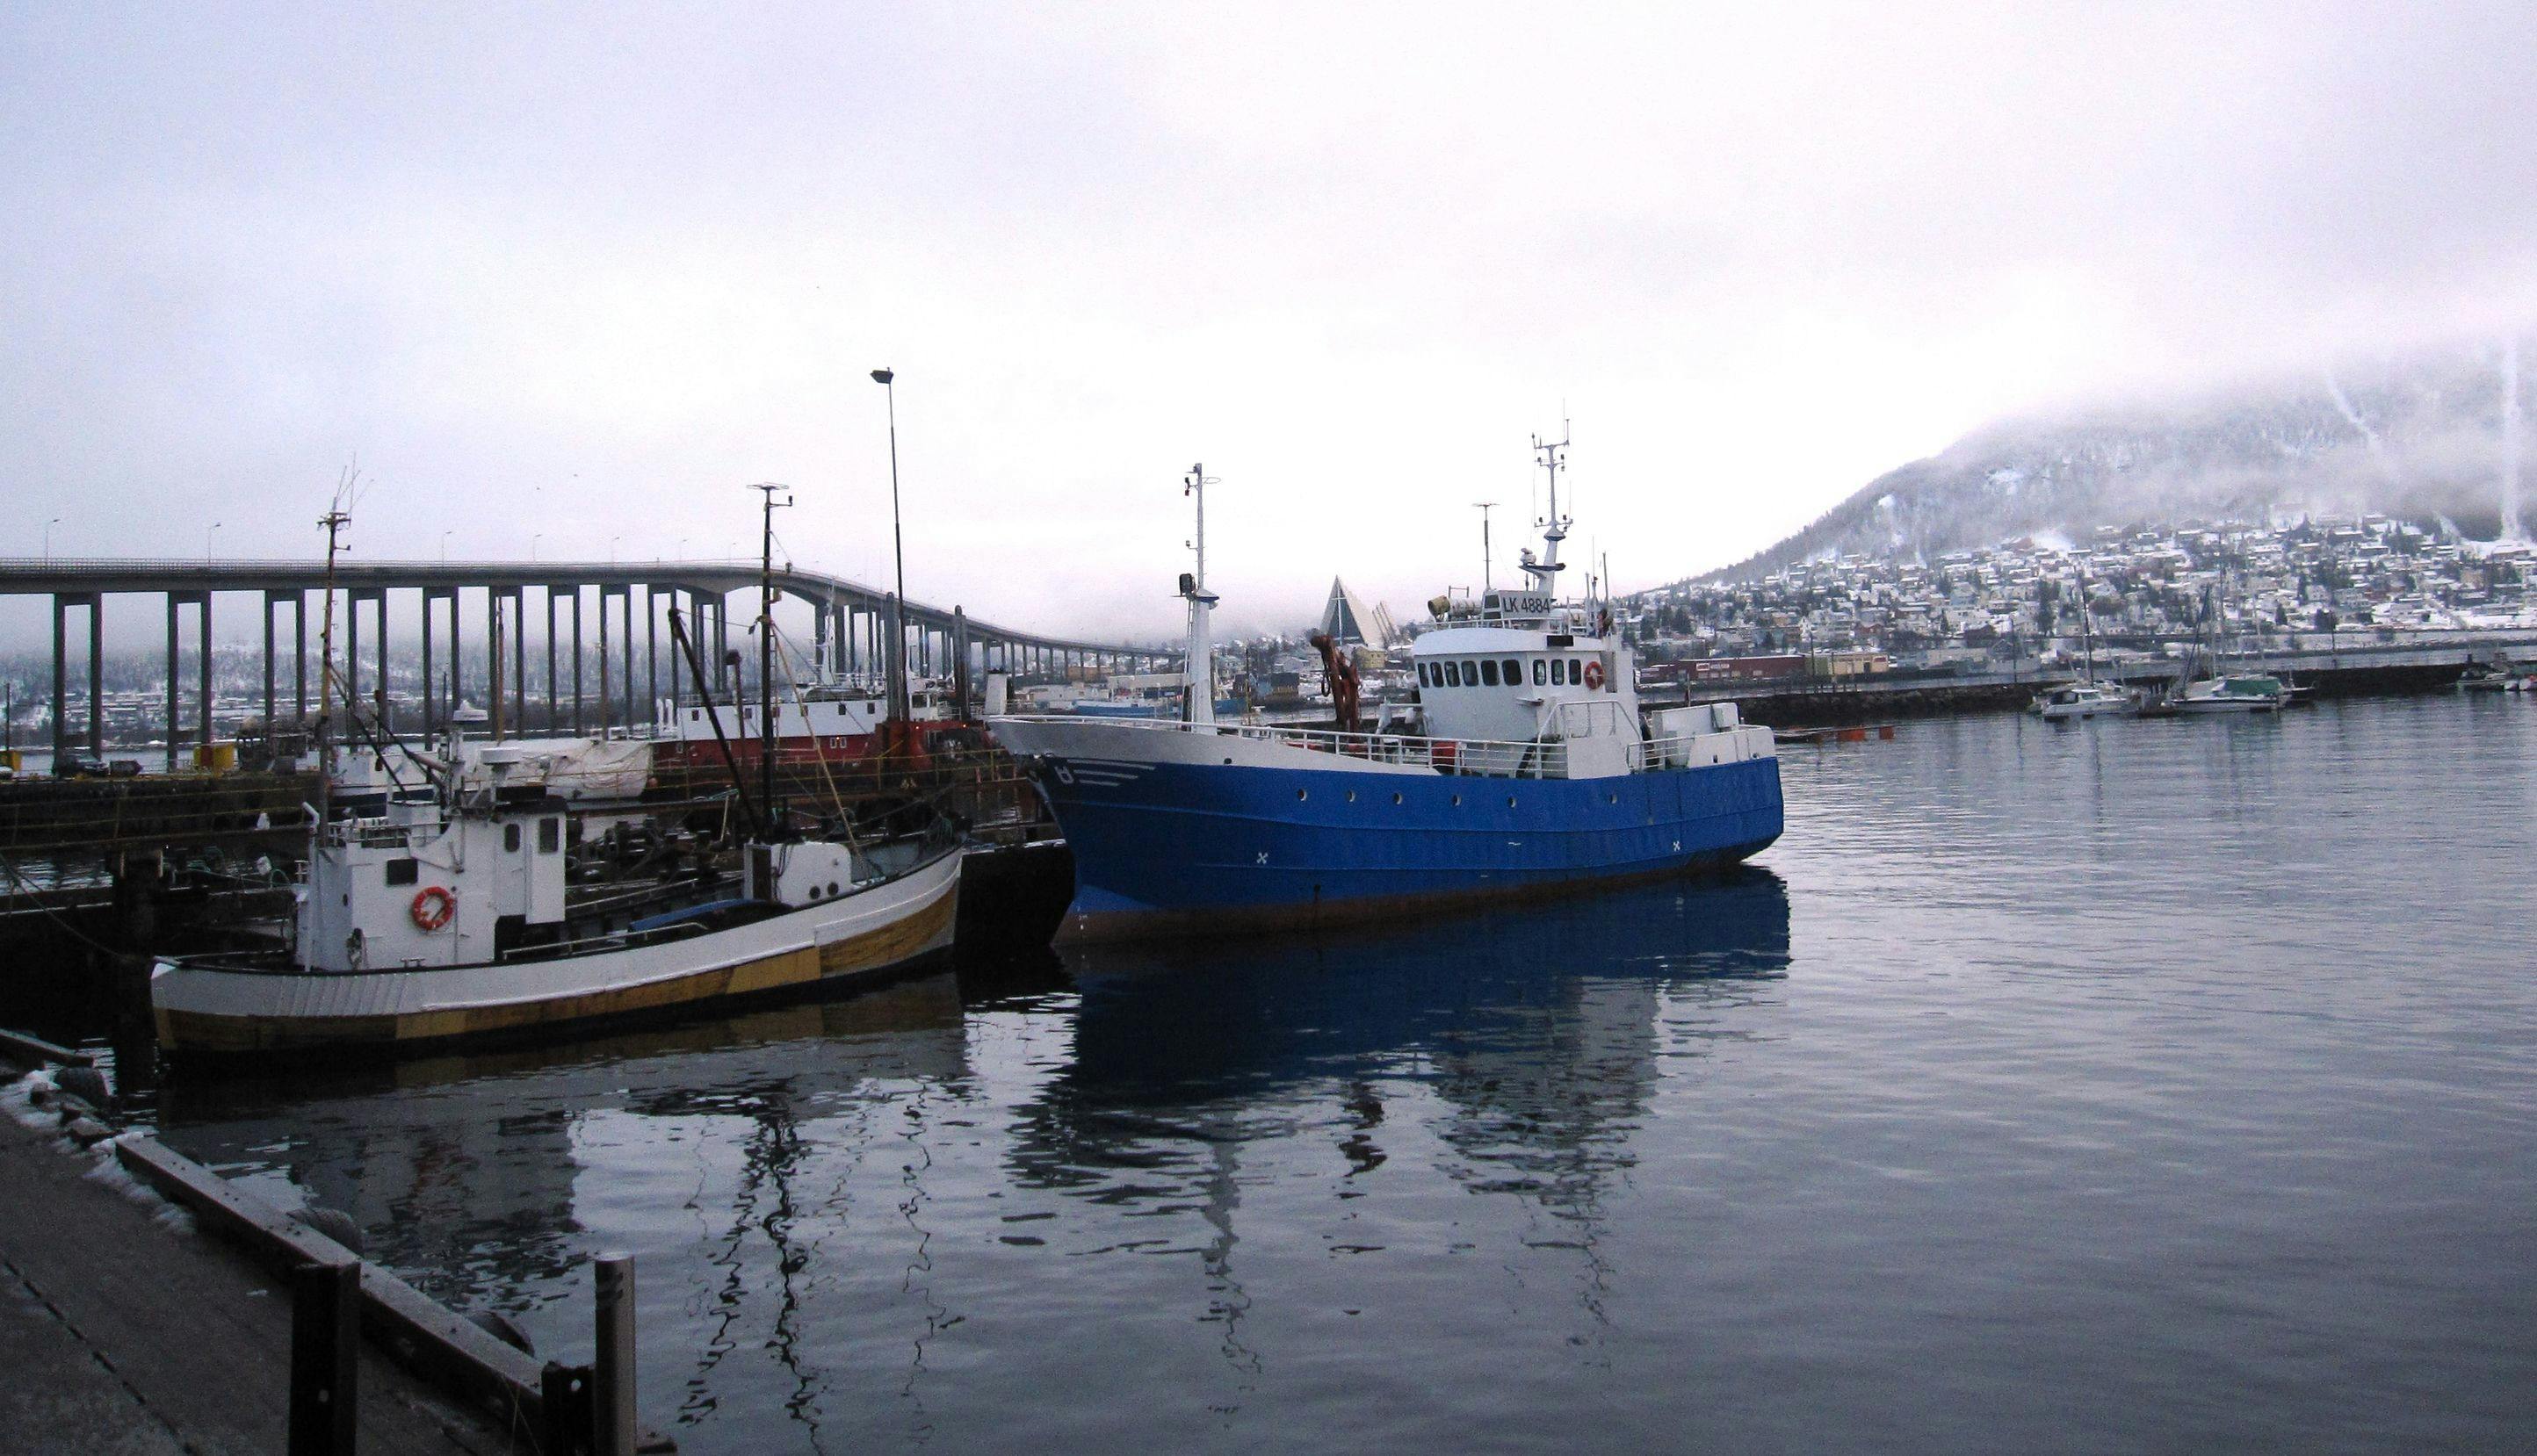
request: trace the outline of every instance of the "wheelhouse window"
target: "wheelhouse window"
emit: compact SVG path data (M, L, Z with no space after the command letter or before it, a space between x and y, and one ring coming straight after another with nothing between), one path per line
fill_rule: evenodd
M384 865L384 883L390 886L412 885L419 882L419 860L407 857L387 860Z
M1505 684L1509 686L1520 686L1524 680L1520 661L1513 659L1503 660L1502 671Z
M516 822L504 824L504 850L508 853L517 853L522 849L523 837L521 826Z
M1498 686L1500 682L1499 665L1496 660L1481 660L1479 664L1482 686Z
M538 850L541 855L552 855L559 852L561 836L560 831L561 821L556 818L546 818L539 821Z
M1534 685L1539 686L1545 683L1547 675L1547 667L1545 660L1536 659L1531 662L1531 677Z

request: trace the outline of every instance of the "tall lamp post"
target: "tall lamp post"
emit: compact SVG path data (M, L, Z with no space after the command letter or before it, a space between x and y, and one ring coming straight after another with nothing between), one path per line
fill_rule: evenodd
M907 715L904 680L905 638L904 633L905 606L904 566L894 411L894 369L884 367L871 371L871 377L884 387L887 404L892 504L895 592L891 630L894 639L890 661L890 710L893 718L904 719Z

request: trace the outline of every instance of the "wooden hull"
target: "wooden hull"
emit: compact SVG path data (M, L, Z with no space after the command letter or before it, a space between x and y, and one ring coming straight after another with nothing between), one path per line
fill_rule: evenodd
M295 1053L436 1050L462 1044L560 1039L602 1025L665 1018L881 981L944 954L953 942L962 855L951 852L884 885L742 926L668 943L554 960L454 968L313 974L261 972L165 961L153 970L152 998L160 1048L175 1058L254 1058Z

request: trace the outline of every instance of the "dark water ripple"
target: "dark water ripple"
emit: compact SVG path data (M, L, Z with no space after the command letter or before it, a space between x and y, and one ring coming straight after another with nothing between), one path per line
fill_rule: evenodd
M169 1139L278 1193L350 1210L382 1255L451 1301L503 1307L561 1359L587 1355L587 1257L620 1247L639 1257L645 1415L694 1452L1008 1444L1051 1450L2033 1449L2498 1450L2537 1439L2537 711L2516 702L2429 701L2326 707L2273 721L2048 726L2005 718L1908 726L1894 742L1789 753L1789 836L1744 877L1315 941L1089 955L1069 966L980 968L846 1002L616 1042L572 1056L424 1063L373 1084L164 1092Z

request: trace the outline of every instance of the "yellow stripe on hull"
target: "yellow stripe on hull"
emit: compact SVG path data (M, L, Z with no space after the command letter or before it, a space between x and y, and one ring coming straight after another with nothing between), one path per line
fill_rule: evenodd
M948 944L956 916L956 895L944 895L929 906L891 923L818 947L804 947L737 964L621 987L549 998L386 1015L315 1016L249 1016L156 1008L155 1018L160 1047L170 1051L232 1054L315 1047L384 1046L495 1036L527 1029L631 1016L809 986L813 983L888 970Z

